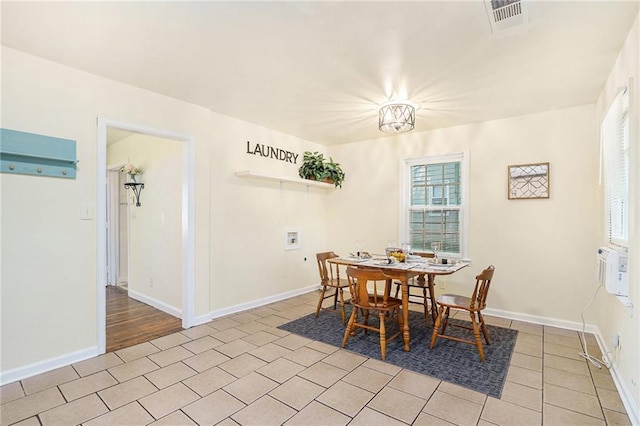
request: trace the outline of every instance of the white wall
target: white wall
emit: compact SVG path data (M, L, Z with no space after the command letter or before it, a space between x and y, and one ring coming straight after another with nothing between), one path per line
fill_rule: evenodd
M343 190L330 195L329 240L339 252L353 251L355 239L364 239L370 251L381 252L388 238L406 242L406 236L398 236L400 163L401 159L466 151L470 158L470 194L469 255L473 263L470 267L449 277L437 279L447 285L447 291L468 292L476 274L491 263L496 266L496 274L489 298L490 307L494 309L573 322L579 321L579 313L588 300L594 284L594 254L598 243L593 231L600 223L596 213L598 144L594 105L566 109L428 132L406 134L399 137L368 141L333 147L330 152L336 161L343 163L347 174ZM550 199L530 200L507 200L507 165L550 162Z
M210 239L211 243L211 309L215 312L281 293L295 290L318 283L315 253L326 249L326 205L327 191L288 183L271 182L237 177L235 172L245 170L295 178L305 150L324 150L319 145L241 121L215 116L212 120L211 186L212 190ZM257 143L295 152L298 156L296 164L247 154L247 140L252 150ZM301 250L284 251L285 228L298 228L301 233Z
M594 312L588 318L598 326L611 351L611 336L615 333L620 333L620 348L613 352L616 367L620 373L619 377L630 397L635 401L636 421L640 421L640 337L640 331L638 315L640 304L640 150L640 132L638 128L640 117L640 14L630 32L604 87L597 105L597 122L600 123L620 88L628 86L630 77L633 81L629 94L630 104L630 199L629 214L630 218L629 231L629 270L630 298L634 307L632 317L616 298L601 291L594 304ZM603 221L603 210L599 203L598 241L604 244ZM601 186L598 190L600 198L603 192Z
M96 348L97 342L97 232L95 220L80 220L80 207L84 202L96 207L97 116L108 117L191 135L196 140L197 150L205 159L208 155L209 112L199 107L71 69L7 48L2 49L2 127L76 140L79 163L77 180L70 180L2 174L2 373ZM196 174L204 172L203 184L196 190L196 220L208 221L208 166L196 161ZM208 295L208 283L199 272L202 268L208 272L208 256L196 256L196 294Z
M319 145L211 112L203 108L66 67L3 46L2 51L2 127L77 140L78 178L73 180L0 174L2 195L1 372L2 383L76 361L97 352L97 232L95 220L80 220L80 208L83 203L97 204L97 118L101 117L192 137L195 147L195 314L199 320L289 292L294 292L317 283L314 253L326 249L326 191L298 186L242 179L234 175L237 170L250 169L295 177L300 166L246 154L246 140L295 151L301 157L303 151L322 149ZM298 227L302 233L302 250L284 251L284 229L288 227ZM136 208L137 222L141 222L143 211L151 211L152 193L161 188L149 182L142 195L142 207ZM156 262L146 273L163 274Z
M141 206L137 207L131 190L127 190L129 207L129 293L134 297L144 296L143 300L153 299L155 306L166 306L170 313L179 313L182 309L182 172L182 142L139 134L133 135L109 146L107 152L107 164L130 163L144 171L136 177L137 181L146 184L140 195Z

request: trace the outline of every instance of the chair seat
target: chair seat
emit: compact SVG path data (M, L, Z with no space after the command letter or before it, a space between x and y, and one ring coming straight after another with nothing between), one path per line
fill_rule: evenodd
M472 300L468 297L459 295L451 294L445 294L437 297L437 304L444 305L453 308L459 308L468 310L471 305Z
M420 281L413 279L411 281L406 284L410 287L423 288L428 288L426 281ZM394 285L398 286L402 284L401 283L400 281L396 281L395 280Z
M327 281L324 285L328 287L339 288L348 288L349 284L347 279L343 279L341 278L339 279L335 279Z
M379 309L383 309L387 310L394 309L402 305L402 301L399 299L393 297L389 297L385 303L378 299L377 303L373 296L370 296L368 302L368 306L361 306L355 305L362 308L374 310Z

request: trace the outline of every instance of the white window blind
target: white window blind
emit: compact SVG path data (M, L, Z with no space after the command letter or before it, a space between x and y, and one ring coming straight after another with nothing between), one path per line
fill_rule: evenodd
M465 251L464 246L465 239L464 230L466 207L466 176L464 155L460 153L442 156L426 157L404 161L405 171L403 213L404 222L401 226L404 241L409 241L412 250L422 252L431 251L431 242L438 241L442 243L442 254L460 257L464 256Z
M609 243L626 246L628 241L628 215L629 179L629 97L626 88L618 93L601 124L601 152L602 162L601 167L604 190L605 224L605 232Z

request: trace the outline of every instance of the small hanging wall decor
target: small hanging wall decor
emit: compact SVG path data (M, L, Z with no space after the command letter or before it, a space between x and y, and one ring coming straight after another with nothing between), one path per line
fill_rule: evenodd
M10 174L17 174L74 179L76 178L76 164L78 163L76 155L76 142L77 141L2 128L0 132L0 172Z
M517 165L512 165L508 166L508 199L528 199L549 198L550 189L549 186L549 162L541 163Z

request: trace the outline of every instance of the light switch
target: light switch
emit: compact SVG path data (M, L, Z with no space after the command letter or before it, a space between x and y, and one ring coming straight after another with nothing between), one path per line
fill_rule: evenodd
M93 208L93 204L91 203L82 203L81 206L80 219L83 220L93 220L94 218Z

